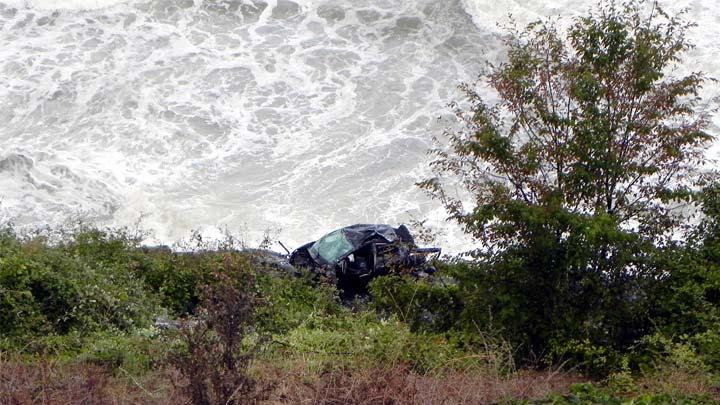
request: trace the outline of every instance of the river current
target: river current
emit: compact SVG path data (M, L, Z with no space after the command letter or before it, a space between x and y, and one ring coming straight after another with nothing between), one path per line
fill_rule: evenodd
M414 185L429 175L427 149L447 125L448 103L459 98L456 84L474 79L486 61L498 61L503 53L497 23L506 22L509 12L521 25L542 16L570 16L585 12L593 1L505 0L152 0L146 1L78 0L0 0L0 218L27 227L61 223L78 216L107 225L130 225L142 218L142 227L154 230L154 242L173 243L197 228L213 234L219 226L244 230L249 240L257 240L266 228L279 230L278 238L293 247L335 228L354 223L399 223L422 218L441 233L440 242L454 252L465 246L457 230L444 224L445 212ZM690 34L698 47L690 52L682 69L720 74L720 7L712 0L681 0L665 4L671 12L687 6L688 17L699 24ZM716 96L719 89L709 86L706 96Z

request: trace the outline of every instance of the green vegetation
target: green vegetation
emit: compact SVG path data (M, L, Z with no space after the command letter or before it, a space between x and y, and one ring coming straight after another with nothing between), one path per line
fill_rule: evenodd
M574 357L565 357L563 365L528 359L505 336L502 326L482 321L474 278L464 278L476 265L469 263L437 263L442 276L432 281L396 276L375 279L371 284L372 298L343 306L334 287L317 283L309 275L298 277L259 265L253 254L232 249L199 250L182 253L144 249L124 230L78 229L51 244L48 238L21 238L9 229L3 231L2 290L14 290L17 295L3 295L3 345L0 354L0 374L28 376L27 381L17 382L17 392L34 392L49 384L75 390L73 374L109 373L91 393L104 399L120 390L128 397L159 403L161 398L195 398L194 403L212 403L218 398L242 401L267 399L279 401L308 400L315 395L351 397L359 401L377 390L390 397L474 402L526 400L535 403L649 403L707 401L716 400L718 336L707 293L715 284L680 272L677 278L667 278L665 295L680 294L656 309L657 327L637 341L632 350L621 352L583 342L574 347ZM108 295L85 306L82 313L73 305L47 305L61 299L69 303L81 303L87 290ZM674 255L675 261L700 260L707 251L707 244L699 240L696 251L686 246L684 256ZM153 325L156 317L180 320L186 326L179 330L161 330ZM593 384L571 385L588 379L570 371L574 368L596 371ZM81 277L78 268L91 275L103 272L107 280L100 285L95 277ZM424 388L409 393L399 388L421 380ZM22 364L56 371L35 376ZM108 305L116 296L126 299L108 315ZM161 370L180 370L181 380ZM150 385L159 387L154 394L145 392ZM379 382L376 376L387 372L386 381ZM687 313L674 311L682 303ZM226 367L227 352L234 360ZM153 284L158 277L168 284ZM14 392L8 382L4 392ZM314 384L313 393L303 390ZM689 300L689 290L697 300Z
M712 137L705 131L708 121L697 94L705 78L700 74L678 77L668 74L688 47L685 22L639 0L621 6L609 2L587 17L577 19L566 36L545 21L507 34L508 60L482 77L498 93L499 104L488 106L470 84L461 87L469 101L455 109L463 127L449 134L449 149L437 151L437 177L421 183L478 242L478 249L464 258L435 263L439 271L433 279L420 280L407 276L384 276L369 283L371 295L343 305L335 286L322 284L309 274L286 275L232 237L210 242L197 233L175 251L140 246L141 235L126 229L77 228L24 236L7 226L0 230L0 403L92 401L226 403L452 403L625 404L712 403L720 401L720 190L715 173L700 172L704 149ZM448 174L465 187L467 199L452 199L443 189ZM177 328L161 329L154 323L159 317L177 323Z
M548 364L569 361L590 373L603 376L628 361L633 369L643 367L647 359L637 354L638 346L658 330L675 341L687 341L709 361L716 352L718 324L717 268L717 174L703 169L706 151L714 137L708 133L709 115L698 94L706 78L700 72L678 77L673 70L690 45L685 34L689 25L680 18L667 15L658 5L647 1L606 2L587 17L577 18L566 34L559 32L552 22L536 22L522 30L510 29L507 36L508 60L479 78L494 90L500 102L490 106L471 84L460 86L468 102L455 108L461 127L448 134L449 148L435 151L437 176L419 184L445 205L449 215L482 244L472 255L472 265L457 275L464 302L463 319L489 326L518 349L519 359L538 359ZM447 195L442 180L449 175L466 190L466 198ZM698 211L704 211L705 221L698 227L691 216Z

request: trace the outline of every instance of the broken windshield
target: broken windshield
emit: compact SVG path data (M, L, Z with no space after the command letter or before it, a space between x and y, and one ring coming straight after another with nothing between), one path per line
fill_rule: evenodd
M310 254L313 258L317 259L318 257L327 263L334 263L353 251L355 248L353 244L348 240L342 228L326 235L314 243L308 250Z

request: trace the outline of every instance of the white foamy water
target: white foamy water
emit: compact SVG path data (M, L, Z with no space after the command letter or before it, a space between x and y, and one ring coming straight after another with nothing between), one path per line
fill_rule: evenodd
M446 104L457 97L455 84L473 79L486 59L500 53L497 23L510 12L521 24L546 15L574 15L588 9L592 1L386 0L212 0L158 0L136 1L90 0L0 0L0 215L11 216L19 226L58 223L77 213L111 224L130 224L143 215L143 222L163 243L178 240L192 228L247 227L255 240L265 227L282 228L281 239L293 247L339 226L361 222L401 223L413 216L441 226L445 213L413 184L428 175L426 151L445 125L436 119L447 112ZM709 0L672 2L671 11L686 5L700 26L692 32L699 49L692 51L688 67L717 75L720 9ZM444 243L452 251L460 251L457 231L447 231Z

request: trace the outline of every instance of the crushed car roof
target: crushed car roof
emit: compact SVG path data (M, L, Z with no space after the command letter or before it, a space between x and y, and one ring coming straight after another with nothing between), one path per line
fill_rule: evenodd
M310 245L308 251L312 259L321 264L329 264L336 263L348 256L361 247L369 241L383 241L390 243L400 240L412 242L412 238L407 230L404 226L396 229L388 225L380 224L357 224L336 230L325 235Z

